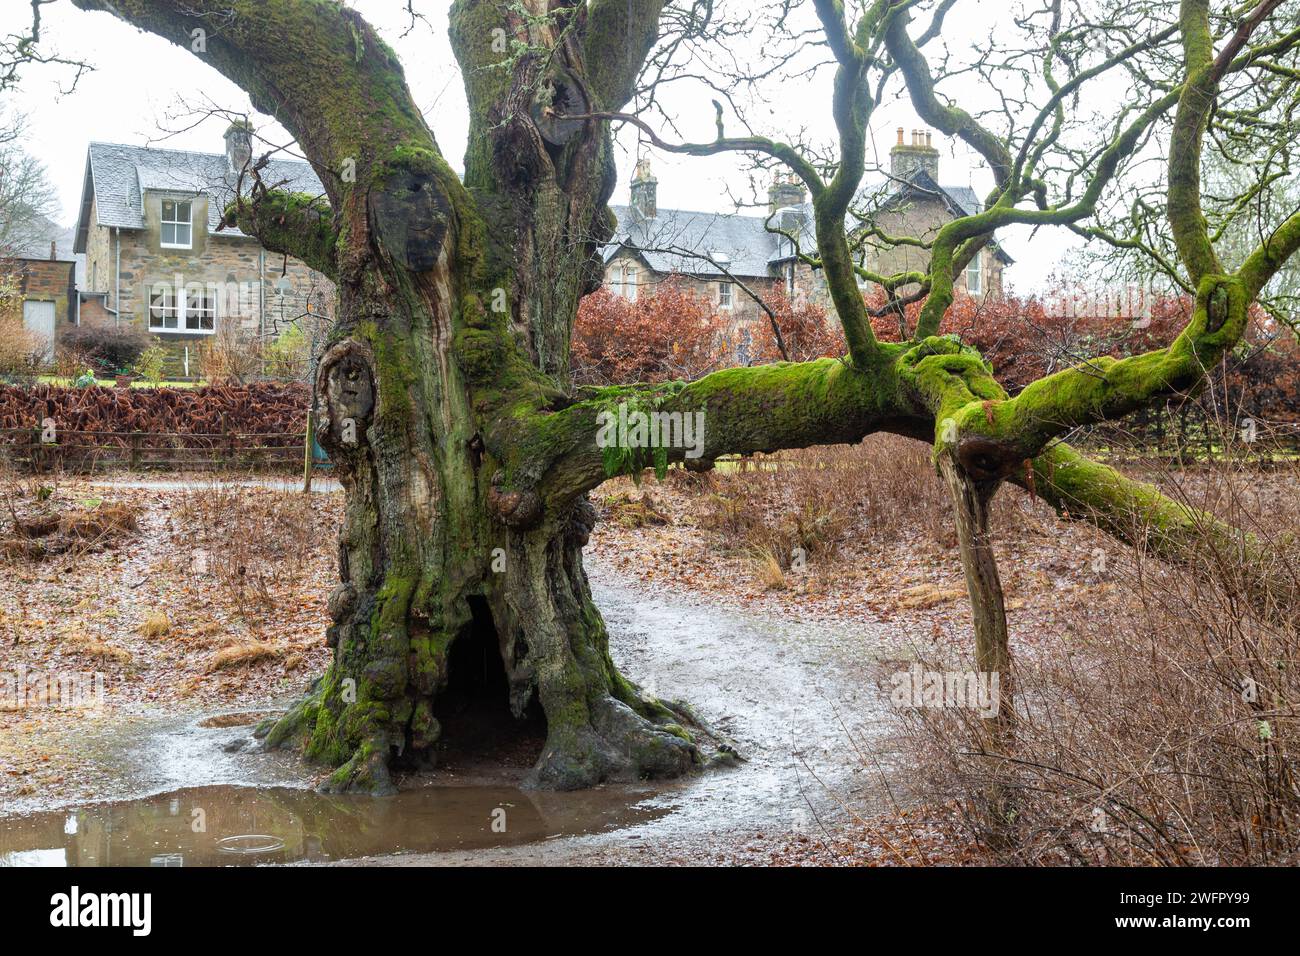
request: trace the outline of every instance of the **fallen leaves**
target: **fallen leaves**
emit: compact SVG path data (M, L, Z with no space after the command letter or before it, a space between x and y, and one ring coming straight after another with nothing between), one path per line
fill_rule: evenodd
M40 489L28 482L18 506L21 515L76 515L73 533L95 533L108 527L136 529L117 539L124 547L74 539L76 549L40 560L10 560L0 572L0 671L53 675L94 671L106 675L102 719L114 720L155 707L192 710L257 706L292 695L327 665L331 653L324 643L327 598L337 578L334 542L342 505L342 494L302 494L215 480L207 474L178 487L138 488L116 481L59 478ZM71 784L40 783L52 796L85 779L84 757L68 745L84 718L69 710L28 708L13 715L22 727L5 726L0 736L18 732L30 748L48 740ZM15 793L12 769L24 765L26 749L8 750L0 738L0 798ZM185 481L184 476L169 476L168 483Z

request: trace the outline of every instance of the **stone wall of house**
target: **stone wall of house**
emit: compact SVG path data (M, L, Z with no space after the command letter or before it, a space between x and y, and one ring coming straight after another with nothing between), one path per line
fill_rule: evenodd
M102 327L114 324L116 318L107 305L106 297L98 295L83 295L79 310L79 324L83 326Z
M686 290L705 299L717 309L719 314L729 317L736 328L743 328L747 323L766 320L766 315L750 297L736 283L731 283L731 309L720 308L720 284L726 281L724 277L702 277L684 274L679 274L673 278ZM637 297L652 295L659 282L667 278L648 269L642 261L631 255L614 256L606 266L604 287L612 292L620 289L622 269L630 266L637 269ZM783 280L778 277L743 277L744 284L760 296L768 296L784 287Z
M953 218L942 199L920 196L881 213L875 219L883 232L890 236L909 237L932 241L941 227ZM900 244L890 249L872 251L867 258L868 268L885 275L909 271L924 271L928 269L930 254L928 250ZM1002 265L990 248L981 249L982 296L1000 295L1002 290ZM957 276L956 289L963 291L967 290L964 272Z
M18 283L18 295L20 299L50 302L55 302L56 331L75 321L75 263L70 261L35 259L9 259L0 261L0 273L17 277Z
M115 238L108 227L92 225L87 243L87 291L107 293L107 308L118 308L120 321L140 324L174 348L188 344L199 345L210 336L205 332L151 329L149 316L151 296L159 284L182 290L197 283L217 298L217 326L234 321L243 334L275 338L308 310L317 315L331 315L334 307L334 287L328 279L294 258L263 251L254 238L207 234L207 201L205 197L150 192L146 196L144 230L121 230ZM160 210L164 197L192 201L192 248L186 249L164 248L161 243ZM120 246L120 276L118 272L118 242ZM280 279L288 279L287 289ZM120 283L120 302L116 301Z

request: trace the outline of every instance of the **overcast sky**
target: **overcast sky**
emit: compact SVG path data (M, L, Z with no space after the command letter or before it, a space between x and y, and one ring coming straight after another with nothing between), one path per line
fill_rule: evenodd
M29 69L10 105L30 117L26 146L46 164L62 200L62 221L69 225L77 215L87 142L102 141L220 152L225 120L212 116L194 126L193 109L211 107L250 112L248 96L195 55L157 37L137 31L108 14L82 12L65 1L44 9L45 34L62 55L86 59L96 67L68 95L59 91L70 80L67 72L49 68ZM464 94L446 34L446 2L418 2L430 22L403 35L408 23L398 0L357 0L353 4L385 36L402 58L411 90L449 161L461 169L467 126ZM734 212L734 195L750 198L742 160L733 156L697 158L658 154L650 150L662 207ZM818 83L805 80L769 87L753 112L777 129L805 126L815 134L830 136L830 73L826 70ZM1017 261L1006 277L1013 291L1030 292L1041 286L1056 267L1069 241L1062 230L1029 241L1024 231L999 234L1004 247ZM935 139L940 151L940 179L944 185L969 185L982 196L991 184L991 177L964 144ZM1007 11L1001 0L966 0L948 16L946 33L976 41L990 29L992 16ZM890 103L874 114L872 128L876 151L884 164L898 125L909 130L922 125L907 105ZM712 111L696 92L667 100L682 112L683 134L711 137ZM627 128L619 138L619 185L612 202L625 203L637 146L635 132ZM27 5L16 0L0 0L1 17L28 15ZM273 141L276 129L267 117L253 117Z

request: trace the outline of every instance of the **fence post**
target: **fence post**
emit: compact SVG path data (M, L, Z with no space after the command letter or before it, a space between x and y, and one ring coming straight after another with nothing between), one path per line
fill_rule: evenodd
M307 416L307 423L305 432L304 451L304 470L303 493L310 493L312 482L314 463L314 426L312 414L309 409Z
M142 436L139 431L132 431L130 439L129 471L136 471L139 467L141 451Z

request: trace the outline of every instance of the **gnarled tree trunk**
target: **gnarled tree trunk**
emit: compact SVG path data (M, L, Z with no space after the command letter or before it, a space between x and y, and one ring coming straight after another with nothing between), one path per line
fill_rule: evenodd
M569 339L579 297L591 289L593 250L609 233L604 207L614 181L604 125L564 117L589 111L592 92L580 43L583 11L563 8L532 20L489 3L460 2L452 9L452 39L465 76L473 120L463 191L439 161L431 137L405 138L361 175L339 250L340 319L319 371L317 417L320 440L338 466L348 499L339 552L341 582L330 599L334 663L309 696L268 731L269 745L301 741L308 755L337 766L328 788L385 792L390 764L428 765L442 736L442 703L488 653L489 668L503 670L499 703L520 720L545 720L545 741L531 779L542 785L573 789L608 779L678 775L699 761L698 751L673 710L641 693L615 669L583 569L581 551L594 521L594 510L582 495L552 505L542 501L536 487L549 463L544 448L530 448L520 428L565 406ZM458 644L485 640L488 646L463 654Z

